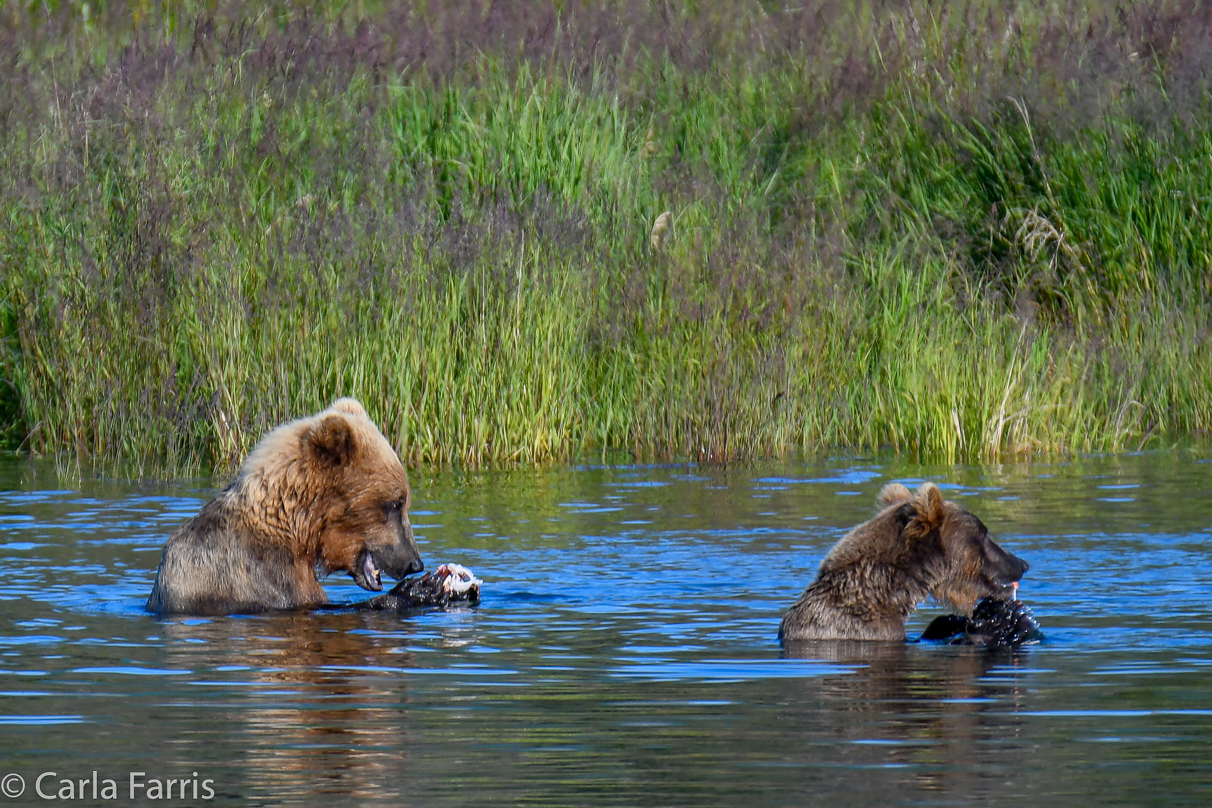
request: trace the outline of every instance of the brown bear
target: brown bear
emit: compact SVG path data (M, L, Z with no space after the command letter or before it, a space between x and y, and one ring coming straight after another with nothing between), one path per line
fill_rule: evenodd
M424 569L407 514L410 492L405 472L396 453L356 400L342 397L321 413L281 425L265 436L251 452L232 483L167 540L146 609L157 614L227 614L316 607L329 602L316 574L346 570L364 590L381 590L380 570L398 579Z
M783 618L779 632L781 640L905 640L905 618L929 596L969 614L978 600L985 597L1012 598L1017 582L1027 570L1029 564L1004 550L990 538L986 527L976 516L944 498L936 485L927 482L913 495L900 483L884 487L878 500L883 507L876 517L854 528L836 544L824 558L817 577Z

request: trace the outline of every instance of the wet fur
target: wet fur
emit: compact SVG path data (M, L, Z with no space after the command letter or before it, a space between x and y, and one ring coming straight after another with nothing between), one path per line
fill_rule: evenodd
M782 640L870 640L903 641L905 637L904 620L928 597L951 604L960 611L970 612L978 599L1001 592L1005 580L1017 580L1028 566L1007 552L989 538L985 526L975 516L951 502L945 502L937 486L928 482L913 495L901 484L890 484L883 489L878 500L883 509L871 520L854 528L829 551L816 578L782 619L779 635Z
M398 457L356 400L340 399L324 412L286 424L269 433L252 451L232 484L168 539L146 608L153 613L219 614L313 607L328 602L316 573L353 572L363 551L373 551L392 563L397 578L405 568L420 569L420 557L407 519L408 481Z

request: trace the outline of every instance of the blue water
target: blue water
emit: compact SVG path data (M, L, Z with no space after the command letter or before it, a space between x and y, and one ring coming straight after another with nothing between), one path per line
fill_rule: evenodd
M901 805L1039 804L1206 805L1212 802L1212 539L1207 492L1212 466L1191 454L1173 453L995 467L923 467L892 459L736 467L586 466L545 471L413 474L413 519L426 563L462 562L485 581L481 606L413 615L333 613L159 621L141 612L165 537L215 493L216 481L124 482L58 477L46 467L12 462L0 466L0 773L20 774L27 789L13 804L40 804L33 781L56 793L62 780L111 779L125 802L130 776L208 782L214 798L159 800L157 804ZM823 554L848 528L870 516L882 485L928 479L980 517L1003 545L1032 564L1019 596L1033 606L1048 641L1013 653L918 645L820 644L786 654L775 638L780 615L812 578ZM326 583L334 601L362 597L351 581L334 577ZM917 632L941 609L928 603L910 623ZM88 792L74 804L110 804Z

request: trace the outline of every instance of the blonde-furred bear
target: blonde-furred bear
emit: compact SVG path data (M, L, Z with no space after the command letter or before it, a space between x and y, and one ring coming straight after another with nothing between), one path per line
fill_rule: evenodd
M381 571L399 579L424 568L408 517L410 493L407 476L396 453L356 399L342 397L322 412L281 425L265 436L248 456L232 483L167 540L146 608L157 614L228 614L318 607L329 602L318 576L344 570L365 590L381 590Z

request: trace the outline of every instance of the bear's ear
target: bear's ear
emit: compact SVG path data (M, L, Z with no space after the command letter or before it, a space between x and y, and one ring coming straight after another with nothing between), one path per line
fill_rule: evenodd
M342 415L333 414L326 416L314 424L303 439L308 456L322 465L338 467L347 465L353 457L356 447L353 431L347 419Z
M917 490L916 502L917 520L925 529L931 529L940 526L945 519L944 502L940 489L933 483L925 483Z
M367 417L367 413L359 401L351 397L342 397L334 401L329 409L335 411L363 417Z
M910 501L912 497L909 491L903 484L897 483L890 483L882 489L877 499L878 504L883 507L887 507L904 503Z

